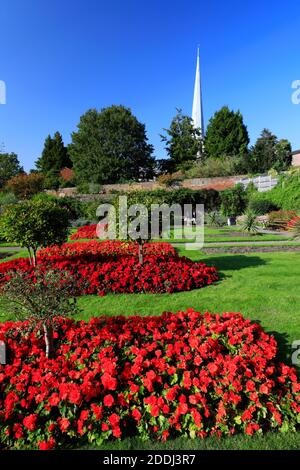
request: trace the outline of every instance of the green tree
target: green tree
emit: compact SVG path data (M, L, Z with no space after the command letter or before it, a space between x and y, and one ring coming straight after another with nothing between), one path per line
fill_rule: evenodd
M260 136L257 140L255 144L251 149L248 159L248 168L251 173L260 173L265 172L271 169L275 169L277 171L283 171L289 168L292 160L291 151L291 144L286 139L278 140L277 136L273 134L267 129L264 128Z
M24 171L18 159L18 156L14 153L1 153L0 151L0 188L2 188L6 183L9 180L13 177L18 175Z
M67 240L69 223L69 212L54 201L37 200L33 201L28 201L7 207L0 220L0 235L8 242L13 242L23 247L27 248L31 264L36 265L36 256L38 248L61 244Z
M161 140L166 143L166 150L169 157L169 170L174 171L186 167L190 167L192 163L196 161L198 157L202 155L202 143L200 130L194 128L192 118L182 114L182 109L177 109L177 113L171 122L170 129L164 129L167 135L161 135Z
M36 161L36 168L46 176L47 186L50 187L57 187L59 183L60 171L64 168L72 168L72 162L68 154L67 148L64 145L62 137L60 133L56 132L52 138L49 134L45 140L44 146L41 157Z
M226 106L225 106L218 110L210 120L207 128L204 146L206 155L211 158L222 158L230 156L239 157L244 157L247 153L248 149L249 139L247 128L244 123L242 114L238 111L236 112L230 109Z
M113 183L127 180L145 180L152 177L154 169L154 160L152 156L153 148L148 142L146 134L145 125L139 122L130 109L123 106L113 106L102 109L99 113L96 109L91 109L81 116L77 132L72 132L72 142L69 146L69 152L74 165L75 174L78 182L107 183Z
M225 190L220 192L221 202L221 212L227 217L235 217L243 214L246 208L248 200L247 193L244 189L242 185L238 184L233 188Z

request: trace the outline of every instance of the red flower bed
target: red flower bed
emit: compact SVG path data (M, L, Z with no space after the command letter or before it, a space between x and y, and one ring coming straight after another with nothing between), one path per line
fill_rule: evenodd
M144 438L152 437L162 439L179 436L198 437L229 435L239 433L250 434L272 430L299 430L300 386L295 370L276 361L277 345L273 337L266 334L259 325L244 319L240 314L226 313L222 315L202 314L190 310L176 314L166 313L158 317L101 317L86 323L60 319L56 332L56 356L50 360L45 357L43 337L33 332L24 337L25 324L9 322L0 324L0 339L7 343L10 364L0 366L0 437L2 446L53 448L75 440L78 445L88 442L100 443L106 439L138 435Z
M86 225L78 228L75 233L73 233L70 237L71 240L88 239L96 239L97 237L96 231L97 225L98 224L92 224L90 225Z
M99 259L105 256L113 257L117 258L121 256L132 255L138 255L138 244L130 241L111 240L99 241L95 240L91 241L70 243L65 243L60 246L56 245L51 247L40 250L38 253L40 259L46 256L58 256L65 257L81 255L99 255ZM171 244L164 242L159 242L155 243L144 243L143 250L146 255L175 255L176 251Z
M132 243L112 242L106 242L100 243L96 241L69 244L40 251L38 257L38 269L42 272L51 269L70 272L81 294L93 294L104 295L109 292L120 293L134 293L145 292L156 293L184 291L203 287L212 283L218 279L217 270L213 267L209 267L200 262L195 262L187 258L178 256L171 245L163 243L159 244L146 244L144 262L141 266L138 262L137 257L133 255L137 250L137 245ZM20 271L28 273L30 277L34 278L36 268L32 267L27 258L21 258L0 264L0 282L6 282L10 271Z

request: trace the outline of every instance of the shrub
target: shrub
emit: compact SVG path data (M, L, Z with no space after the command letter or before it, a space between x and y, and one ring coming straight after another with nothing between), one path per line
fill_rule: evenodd
M262 193L256 193L252 199L266 200L272 202L276 207L278 209L290 211L291 210L296 210L300 209L300 177L299 173L294 174L292 173L280 177L278 183L274 188L269 191Z
M295 216L295 212L293 211L285 211L281 210L279 211L274 211L269 214L268 219L268 224L270 228L281 230L285 230L287 229L287 225L291 219Z
M212 211L205 214L205 221L207 225L214 227L221 227L225 225L226 223L226 221L222 215L222 214L216 211Z
M253 211L256 215L264 215L269 213L270 212L275 211L279 209L272 201L266 198L262 199L256 198L249 201L249 205L248 206L249 210Z
M112 203L116 208L119 203L119 195L126 195L128 199L128 206L135 204L144 204L149 211L152 204L166 204L170 205L175 204L179 204L183 207L184 204L204 204L206 211L215 210L220 207L220 196L218 191L212 189L196 190L192 190L185 188L179 188L181 189L166 190L162 189L151 191L131 191L127 193L118 193L113 200Z
M245 232L251 234L255 234L258 232L259 228L257 222L257 217L256 213L250 210L246 211L242 225L242 229L244 233Z
M186 173L186 177L191 178L206 178L213 177L230 176L236 174L236 170L237 160L233 157L225 157L223 158L207 158L203 163L203 161L195 163Z
M221 210L223 214L228 217L234 217L238 216L242 214L246 208L247 202L247 193L244 189L242 185L238 184L234 188L225 190L220 193L221 199Z
M26 324L9 322L0 324L0 340L6 341L11 363L0 367L0 436L2 445L7 447L48 449L66 446L73 442L80 446L90 442L100 445L106 440L136 435L144 439L154 438L164 440L173 437L201 438L242 433L248 435L270 431L299 431L300 388L295 369L278 362L276 340L264 332L260 325L246 320L239 313L226 313L222 315L202 314L191 309L186 312L166 313L157 317L102 317L93 319L87 323L65 319L57 322L55 355L51 360L45 357L43 338L34 332L25 337Z
M27 199L40 192L44 189L44 183L45 177L40 173L33 173L27 174L23 173L12 178L7 182L6 186L9 191L13 192L16 197L22 199Z
M56 204L67 211L71 220L76 220L82 216L83 212L83 204L78 198L65 196L63 197L57 197L53 195L42 192L37 194L33 196L32 201L37 201L52 202Z
M292 231L294 235L295 239L296 238L300 237L300 217L297 215L296 215L288 222L287 227L287 229Z
M35 266L36 262L36 254L39 247L45 247L56 244L60 244L67 240L69 223L69 213L55 202L51 201L37 200L33 201L26 201L17 205L8 206L0 220L0 232L3 238L8 242L16 243L23 247L27 248L30 260Z

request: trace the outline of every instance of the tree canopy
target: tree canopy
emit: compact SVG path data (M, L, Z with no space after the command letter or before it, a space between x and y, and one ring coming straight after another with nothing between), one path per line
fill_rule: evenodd
M38 170L44 174L48 180L48 186L57 186L60 175L61 170L64 168L72 168L72 162L68 154L67 148L65 146L61 134L57 131L52 138L50 134L46 137L42 154L36 162L36 166Z
M177 170L185 166L189 166L193 162L202 154L202 143L200 130L194 128L192 118L183 114L181 109L177 109L177 113L171 122L169 129L164 129L166 134L161 136L161 140L166 143L166 150L170 160L168 160L169 166L168 170L173 171Z
M205 140L205 153L208 157L215 158L221 158L231 156L244 156L247 152L249 142L249 138L247 128L244 123L242 114L238 111L236 112L230 109L226 106L225 106L218 110L210 120L207 128Z
M7 207L0 220L0 228L1 236L8 242L13 242L28 249L31 262L36 265L36 254L39 247L45 247L57 244L61 244L67 240L69 221L69 212L54 201L36 200L32 201L27 201Z
M6 183L9 180L13 177L18 175L24 171L18 159L18 156L14 153L1 153L0 151L0 188L2 188Z
M153 148L148 142L145 125L138 121L129 108L114 105L98 111L92 108L81 116L77 131L72 133L72 142L69 146L69 152L74 165L76 177L79 182L106 183L112 183L131 180L144 180L152 177L154 168L154 160L152 156Z
M289 168L291 164L292 158L291 152L292 150L290 142L284 139L278 140L277 136L273 134L267 129L264 128L260 136L257 140L255 144L251 149L248 159L248 170L253 173L264 172L274 168L277 171L283 171Z

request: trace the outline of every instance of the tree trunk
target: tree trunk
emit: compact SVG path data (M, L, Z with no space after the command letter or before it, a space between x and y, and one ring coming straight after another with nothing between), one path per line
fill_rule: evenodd
M46 348L46 357L49 358L51 357L53 350L53 331L52 326L48 325L45 322L43 325L44 332L44 336Z
M36 251L37 250L33 249L33 266L36 266L36 258L37 260L36 255Z
M141 243L139 243L138 246L139 263L140 264L142 265L143 263L143 244Z
M31 251L30 247L27 247L27 248L29 255L30 264L33 265L33 263Z

